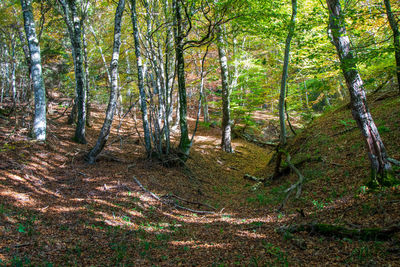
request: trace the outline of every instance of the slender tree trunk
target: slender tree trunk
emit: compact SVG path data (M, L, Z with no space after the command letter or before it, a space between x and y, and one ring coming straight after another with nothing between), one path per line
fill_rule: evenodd
M23 95L23 100L21 101L29 100L31 95L31 79L32 81L31 72L31 59L30 57L28 44L26 39L26 35L24 35L23 29L19 27L18 30L19 38L21 43L25 58L26 64L28 69L29 77L29 81L27 85L28 88L23 92L25 92Z
M85 74L83 68L82 46L81 43L81 22L78 17L75 4L72 4L71 9L73 18L74 26L74 47L76 59L76 69L75 73L77 92L77 103L78 117L76 129L74 138L78 142L83 144L87 143L85 136L86 112L86 99L85 78Z
M292 13L291 20L289 26L289 31L287 36L285 45L284 62L282 75L281 84L279 103L279 107L280 129L280 145L283 146L286 144L286 129L285 122L286 124L285 115L285 102L286 90L288 74L288 69L290 57L290 51L291 41L294 34L295 27L295 23L297 12L297 0L292 0Z
M346 32L344 18L339 0L327 0L330 20L329 25L331 32L332 41L336 48L340 61L342 70L350 95L350 99L352 110L352 114L363 135L368 151L371 167L371 176L373 180L382 183L391 171L391 164L389 163L385 148L367 105L365 89L363 87L363 82L358 72L356 64L356 60L351 50L350 40Z
M392 12L391 7L390 0L384 0L384 2L389 23L393 33L393 40L395 52L396 66L396 71L398 83L399 91L400 94L400 34L397 22L395 17Z
M35 23L32 10L31 4L31 0L21 0L22 12L23 10L24 25L29 47L31 62L31 70L34 94L35 98L35 109L33 129L32 133L34 138L38 140L46 140L46 106L45 89L42 74L42 69L39 43L36 35L35 28Z
M292 13L290 23L288 29L288 33L285 44L284 61L281 82L280 94L278 107L279 111L280 127L280 142L277 148L277 158L273 178L276 179L280 174L280 168L282 157L282 153L281 149L285 146L287 142L286 131L285 106L285 102L287 86L288 71L290 56L290 51L291 41L294 34L295 27L295 23L297 12L297 0L292 0Z
M228 69L227 58L222 34L223 34L220 26L218 26L218 49L219 59L221 71L222 99L223 116L222 117L222 133L221 144L222 150L229 153L233 153L231 142L231 129L232 123L230 113L230 101L231 89L228 84Z
M1 90L0 103L3 103L3 99L6 85L6 79L7 79L5 71L5 65L4 46L1 42L0 44L0 65L1 85Z
M77 101L76 96L75 96L72 102L72 109L70 115L69 114L67 123L71 125L75 123L76 122L77 112Z
M9 96L10 84L10 75L9 56L9 52L8 47L5 42L3 45L4 63L5 82L4 91L4 97L8 97Z
M17 97L16 78L16 68L17 64L15 52L15 48L16 44L15 43L15 39L13 35L11 38L11 60L12 62L11 67L12 65L11 72L11 84L12 98L14 103L17 102Z
M174 27L175 50L176 54L177 66L178 88L179 96L179 112L180 138L179 149L181 153L181 160L185 162L188 158L191 144L188 133L187 116L187 110L186 87L184 67L185 64L184 59L184 52L183 35L184 35L182 27L181 6L179 0L173 0L173 9L175 10Z
M125 6L125 0L119 0L118 6L115 15L114 38L114 44L112 58L110 66L111 76L111 83L110 96L105 119L97 141L95 145L86 156L86 160L91 164L95 162L96 158L100 153L103 149L108 139L114 115L116 109L118 93L119 89L118 82L118 67L120 50L121 42L121 22L123 13Z
M68 30L71 41L72 47L73 52L72 53L74 60L76 87L76 101L78 117L76 129L74 139L79 143L83 144L87 143L85 136L86 112L86 100L85 77L85 73L83 69L82 41L81 38L81 21L79 17L78 18L76 3L75 1L63 0L58 0L61 4L63 8L64 12L64 18L67 25Z
M208 98L207 92L204 88L203 91L203 116L204 116L203 118L205 123L208 123L210 121L209 116L208 105L207 96Z
M90 108L91 107L90 100L90 93L89 80L90 82L89 73L89 66L87 48L86 33L86 29L84 21L82 24L82 36L83 50L84 60L85 78L86 98L86 126L91 127L91 123Z
M149 125L148 118L147 102L144 84L143 69L141 53L140 48L139 33L137 21L136 0L131 0L131 16L133 28L133 33L137 65L138 75L138 84L140 95L141 108L144 133L146 151L148 157L151 156L151 141Z
M94 37L98 48L104 65L107 75L107 80L110 85L111 83L111 76L110 71L107 64L102 48L94 30L92 25L91 24L89 28Z

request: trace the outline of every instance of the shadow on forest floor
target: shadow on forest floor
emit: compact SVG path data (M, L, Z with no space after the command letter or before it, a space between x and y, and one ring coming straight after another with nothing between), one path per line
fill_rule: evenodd
M83 157L90 145L77 145L71 139L74 126L67 125L65 117L49 122L49 138L45 144L27 140L23 127L16 127L12 117L0 121L0 265L57 265L214 266L242 265L247 266L282 265L358 264L395 264L400 262L398 235L391 241L363 241L315 235L303 232L293 235L280 235L276 231L280 226L313 221L356 227L384 227L398 222L400 211L399 188L382 189L376 192L369 192L363 185L368 172L368 164L358 131L345 131L352 123L349 110L340 110L321 117L291 141L294 155L320 155L323 161L305 163L301 168L307 179L300 199L291 199L282 213L275 212L284 196L283 190L298 179L292 174L254 189L254 183L243 179L244 173L267 178L272 168L266 165L274 152L239 139L234 140L235 154L223 154L219 148L219 129L200 127L186 169L164 167L143 158L144 152L138 141L132 119L126 120L119 134L128 137L107 147L94 166L83 163ZM400 97L390 97L371 105L391 157L399 159ZM134 175L146 188L160 196L172 194L191 201L215 207L215 214L203 215L175 209L154 199L134 182ZM87 130L89 144L94 144L102 121L102 109L94 112L94 127ZM189 208L211 210L207 207L180 202ZM119 140L114 129L109 140ZM389 107L392 115L387 117Z

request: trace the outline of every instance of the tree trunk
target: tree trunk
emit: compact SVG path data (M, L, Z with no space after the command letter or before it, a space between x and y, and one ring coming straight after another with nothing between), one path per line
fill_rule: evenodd
M91 123L90 108L91 107L90 102L90 98L89 75L89 66L87 50L86 31L85 23L83 21L82 26L82 39L83 47L84 61L85 77L86 97L86 126L91 127Z
M230 101L231 89L228 84L228 69L226 51L225 52L224 41L222 35L223 34L220 26L218 26L218 50L221 73L222 97L222 106L223 110L222 123L222 133L221 144L222 150L229 153L233 153L231 142L231 127L232 123L230 113Z
M76 129L75 134L75 140L79 143L83 144L87 143L85 136L86 112L86 99L85 78L85 74L83 68L82 46L81 43L81 22L78 17L76 7L74 1L71 1L72 4L71 7L74 25L74 47L76 59L75 61L76 65L75 73L77 92L77 103L78 117Z
M284 61L281 81L281 85L279 103L279 107L280 129L280 145L283 146L286 144L286 127L285 122L286 124L285 115L285 101L288 73L288 69L290 57L290 51L291 41L294 34L295 27L295 23L297 12L297 0L292 0L292 13L291 20L289 26L289 31L286 40L285 44Z
M101 56L106 72L107 76L107 80L110 85L111 83L111 76L110 71L107 64L102 48L94 30L92 25L90 25L89 29L93 35L93 36L95 40Z
M340 61L342 70L350 95L350 101L352 109L352 114L357 123L361 131L367 146L371 167L371 179L379 183L383 183L389 172L391 172L391 165L388 161L388 157L385 148L367 105L365 89L363 87L363 82L358 72L356 64L356 60L351 50L349 37L347 36L344 19L339 0L327 0L330 18L329 25L332 41L336 48Z
M280 171L280 167L282 159L282 153L283 153L281 149L285 146L287 142L286 133L285 105L286 92L288 73L288 69L290 57L290 47L292 38L294 34L295 27L295 23L297 12L297 0L292 0L292 11L291 20L289 25L289 29L285 44L284 61L281 82L280 94L278 107L279 111L280 127L280 142L277 148L277 157L276 164L274 169L273 180L279 177L281 172Z
M142 116L144 133L147 156L151 156L151 141L148 117L145 88L144 85L143 68L141 55L139 38L139 34L137 22L136 4L136 0L131 0L131 16L133 28L133 35L135 44L135 51L137 64L138 76L138 84L140 95L140 97Z
M16 45L14 36L11 36L11 60L12 62L11 67L12 65L11 74L11 84L12 98L14 103L17 102L17 97L16 78L16 66L17 64L15 52L15 47Z
M23 10L24 25L30 53L31 63L31 73L34 93L35 99L35 109L33 129L32 133L34 138L38 140L46 140L46 108L45 89L42 74L42 69L39 43L36 35L35 28L35 23L32 10L31 4L32 0L21 0L22 12Z
M391 9L390 0L384 0L384 2L389 23L393 33L393 40L395 52L396 66L396 71L398 83L399 91L400 94L400 34L398 26L396 19L393 14Z
M9 96L10 84L10 75L9 56L9 52L8 47L5 42L3 45L4 69L4 74L5 84L2 96L7 97Z
M179 148L181 155L181 160L185 162L189 156L190 146L191 146L188 133L187 116L187 109L186 88L184 66L185 65L184 58L184 50L183 37L184 33L182 27L181 6L179 1L173 0L173 9L175 10L174 27L175 50L176 54L177 66L178 88L179 96L179 115L180 135L180 139Z
M78 114L77 124L74 139L79 143L83 144L87 143L85 136L86 112L86 99L85 78L85 74L83 68L82 42L81 37L81 21L79 17L78 18L76 3L75 1L62 0L58 0L61 4L63 8L64 12L64 18L68 29L73 51L72 53L74 60L75 73L76 91L76 102Z
M31 95L31 79L32 81L31 72L31 59L30 57L28 44L26 39L26 35L24 35L23 31L24 30L19 27L18 26L18 30L19 38L21 43L25 58L26 64L28 69L29 77L29 81L27 85L28 87L24 92L22 101L29 100Z
M91 150L86 156L86 160L91 164L95 163L96 158L100 153L103 149L108 139L117 103L117 98L119 93L118 78L118 67L120 50L121 42L121 22L123 13L125 6L125 0L119 0L118 6L115 15L114 38L114 44L112 58L110 66L111 76L111 83L110 96L105 119L97 141L95 145Z

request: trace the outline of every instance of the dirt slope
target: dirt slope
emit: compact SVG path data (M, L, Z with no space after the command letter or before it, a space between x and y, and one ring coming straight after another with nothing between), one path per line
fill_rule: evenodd
M95 141L102 122L104 110L99 107L94 113L94 126L87 130L89 145L77 145L72 140L73 126L67 125L65 117L55 120L62 108L55 107L49 126L49 140L45 145L25 139L26 131L20 124L16 128L14 117L0 119L0 265L22 265L137 266L209 266L320 265L400 265L400 247L398 235L388 241L359 241L346 238L328 237L304 232L283 236L275 230L284 225L312 222L329 223L353 228L362 227L386 227L399 222L400 199L399 188L388 188L370 192L363 186L368 176L368 163L360 136L348 109L343 107L319 118L308 128L291 140L293 158L319 156L322 160L303 163L301 170L307 178L300 199L290 199L283 211L275 212L284 196L283 190L298 179L295 175L290 174L264 186L254 187L256 183L243 179L244 173L267 178L272 172L271 167L266 165L273 153L269 148L262 148L239 139L234 140L235 154L225 154L219 150L219 129L201 127L186 168L167 168L143 158L144 151L136 134L133 120L127 120L119 132L121 140L114 129L110 137L114 143L108 146L96 164L88 165L83 162L83 155ZM391 157L400 159L400 97L390 94L370 99L370 106ZM176 209L167 201L172 201L190 209L216 212L207 215ZM139 180L145 188L162 197L164 203L156 200L138 186L133 177ZM193 204L171 197L172 195L193 202L205 204ZM304 217L295 209L304 211Z

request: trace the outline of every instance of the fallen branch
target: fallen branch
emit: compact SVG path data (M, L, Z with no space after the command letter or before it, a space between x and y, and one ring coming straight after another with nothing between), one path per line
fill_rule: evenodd
M245 174L243 178L247 180L258 182L261 182L265 180L261 178L260 178L247 174Z
M216 210L216 208L204 203L191 201L180 197L173 194L167 194L167 195L160 197L163 198L175 198L182 201L187 203L196 205L200 206L204 206L214 210Z
M292 233L301 232L305 231L311 234L317 234L325 236L333 236L341 238L346 238L362 240L367 241L375 241L379 240L381 241L388 240L392 238L394 233L400 232L400 224L394 225L387 228L360 228L354 229L341 226L327 224L313 223L308 224L304 224L285 227L277 228L277 232L283 233L287 232Z
M189 211L194 213L203 214L215 214L215 212L209 211L196 210L184 207L184 206L179 205L172 201L167 201L162 199L154 193L146 189L140 182L137 178L133 176L134 181L138 184L141 189L147 193L149 193L153 198L162 203L165 204L172 206L178 209Z
M251 143L253 143L259 146L263 147L267 146L276 147L278 146L278 144L274 142L272 142L266 141L268 142L261 141L255 138L253 138L249 135L245 133L241 133L240 131L234 131L235 134L239 137Z
M400 166L400 161L397 160L392 158L391 158L386 159L391 163L395 165Z

